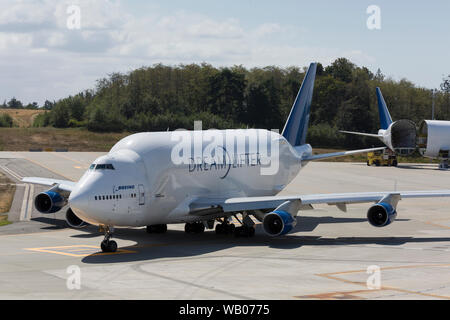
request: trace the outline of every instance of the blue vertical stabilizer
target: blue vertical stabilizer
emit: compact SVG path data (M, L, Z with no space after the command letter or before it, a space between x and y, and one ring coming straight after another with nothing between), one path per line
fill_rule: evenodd
M306 144L306 139L310 115L311 104L312 100L315 80L317 67L317 63L312 63L307 72L305 78L295 101L288 119L282 134L292 146L300 146Z
M381 129L387 130L389 127L393 122L390 114L383 96L381 92L380 88L377 87L376 90L377 95L379 112Z

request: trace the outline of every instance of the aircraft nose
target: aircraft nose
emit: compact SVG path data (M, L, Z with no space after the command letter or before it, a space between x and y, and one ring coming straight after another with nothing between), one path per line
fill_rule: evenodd
M89 198L87 193L85 192L80 192L80 190L74 190L76 191L72 192L69 198L69 204L71 209L76 213L80 215L86 216L88 211L89 203Z

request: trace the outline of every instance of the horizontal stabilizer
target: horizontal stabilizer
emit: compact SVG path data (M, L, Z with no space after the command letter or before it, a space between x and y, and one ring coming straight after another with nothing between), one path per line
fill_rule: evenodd
M327 159L332 158L342 157L352 155L363 153L373 152L374 151L378 151L386 149L386 147L378 147L380 148L363 149L359 150L347 151L332 153L316 155L308 156L304 158L302 158L302 161L314 161Z
M370 137L378 138L382 138L382 136L377 134L362 133L358 132L344 131L338 131L345 134L347 134L356 135Z

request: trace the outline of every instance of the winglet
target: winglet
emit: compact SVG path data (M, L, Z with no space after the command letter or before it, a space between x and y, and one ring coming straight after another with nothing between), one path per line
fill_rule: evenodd
M315 76L316 78L317 63L311 63L293 106L290 114L282 134L290 144L294 147L306 144L306 139L310 115L310 111L314 88Z
M376 90L378 102L379 113L380 119L381 129L387 130L389 127L393 122L390 114L383 96L379 87L377 87Z

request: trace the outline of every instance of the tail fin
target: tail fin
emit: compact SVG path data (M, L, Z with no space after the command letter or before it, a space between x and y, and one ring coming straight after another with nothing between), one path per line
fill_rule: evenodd
M306 143L306 139L310 115L310 111L313 94L315 78L316 77L317 63L312 63L307 72L305 78L295 101L288 119L282 134L293 147L303 145Z
M377 87L376 90L377 95L379 112L381 128L385 130L389 128L389 127L393 122L390 114L383 96L379 87Z

